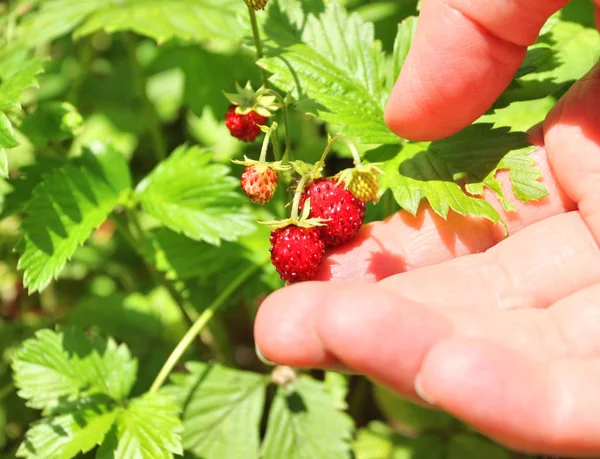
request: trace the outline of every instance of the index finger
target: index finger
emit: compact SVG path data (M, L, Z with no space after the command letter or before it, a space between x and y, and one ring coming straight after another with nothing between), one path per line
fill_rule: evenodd
M545 21L554 13L567 4L569 0L424 0L422 7L418 27L407 59L390 97L385 113L386 122L391 130L402 137L414 140L433 140L448 136L469 125L485 112L509 84L525 56L527 47L534 43Z

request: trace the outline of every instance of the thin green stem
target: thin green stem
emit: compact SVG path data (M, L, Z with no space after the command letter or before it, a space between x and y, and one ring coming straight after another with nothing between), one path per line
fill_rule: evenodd
M299 209L299 205L302 193L307 180L307 175L302 176L297 185L293 201L291 215L291 219L295 221L298 220L299 215L298 214Z
M362 163L360 156L356 147L352 141L346 137L341 135L337 135L332 138L330 138L326 147L320 159L315 165L313 169L313 174L319 173L324 166L326 158L335 143L340 140L346 143L350 150L353 156L354 164L359 167L363 164Z
M289 122L288 115L288 108L287 104L282 104L282 115L285 131L285 151L283 159L283 164L294 161L294 157L291 145L291 138Z
M283 165L294 160L293 154L291 146L291 138L289 121L288 116L288 104L286 100L276 91L268 88L263 89L263 94L270 94L274 96L278 101L280 105L282 111L282 115L285 131L285 143L286 147L283 158Z
M256 16L255 10L248 5L248 10L252 29L253 35L256 51L256 60L260 60L263 56L263 51L258 24ZM260 66L259 67L263 84L266 88L268 85L268 78L265 69Z
M195 338L207 325L217 312L226 302L229 297L252 275L261 267L262 263L250 267L243 272L235 279L228 286L198 318L182 338L170 355L154 381L149 391L151 393L157 392L164 383L175 366L189 347Z
M146 90L146 78L137 58L136 51L136 44L135 35L128 33L124 33L124 42L133 73L135 88L142 100L144 109L144 113L152 139L153 148L157 161L165 159L167 155L167 146L165 138L161 128L161 124L157 114L151 102L148 98Z
M275 122L273 122L267 131L265 135L265 137L262 144L261 153L259 158L259 162L263 163L266 162L266 158L269 142L270 139L272 135L276 130L278 128L278 124ZM275 135L273 138L275 139Z

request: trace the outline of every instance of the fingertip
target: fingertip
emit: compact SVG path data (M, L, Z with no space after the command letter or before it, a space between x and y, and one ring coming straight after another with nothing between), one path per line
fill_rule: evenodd
M414 397L413 379L420 365L422 358L433 344L450 333L451 327L450 323L438 313L389 291L372 284L357 285L352 283L334 297L330 297L316 313L315 320L315 327L322 342L335 358L351 369L365 374L404 395Z
M264 300L259 309L254 324L255 344L264 358L274 363L300 367L324 367L335 366L337 363L325 349L314 329L314 310L320 306L326 285L313 282L308 282L289 286L274 292Z

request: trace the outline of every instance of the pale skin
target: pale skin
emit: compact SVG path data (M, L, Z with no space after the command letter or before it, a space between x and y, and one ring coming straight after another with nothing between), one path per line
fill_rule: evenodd
M512 236L504 240L502 229L480 219L467 219L454 214L445 222L424 205L415 218L402 211L385 221L367 225L353 242L329 255L318 277L323 281L298 284L275 292L262 303L255 324L256 345L270 361L294 366L324 368L361 373L412 400L425 401L460 418L502 444L524 452L577 456L600 456L600 136L600 63L570 89L541 125L531 130L531 140L538 147L534 154L550 193L543 201L525 205L512 198L519 211L503 214ZM451 135L480 117L507 86L525 55L526 46L533 43L546 19L568 3L563 0L425 0L414 45L384 113L389 127L400 136L415 140L432 140ZM507 195L512 196L507 177L501 173ZM494 196L485 197L502 212ZM596 21L600 23L600 8L596 8Z

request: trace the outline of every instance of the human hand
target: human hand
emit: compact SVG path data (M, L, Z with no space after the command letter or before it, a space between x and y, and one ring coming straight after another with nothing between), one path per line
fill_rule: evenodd
M255 323L256 342L263 355L272 361L293 366L328 368L362 373L411 399L424 399L466 421L494 439L514 449L536 453L598 456L600 452L600 391L600 166L600 64L569 90L542 125L532 130L532 140L538 147L535 154L550 195L539 203L523 204L513 199L519 211L503 215L513 236L502 241L503 231L486 221L451 215L447 222L424 206L415 218L402 212L383 222L367 225L356 240L329 256L319 278L333 281L304 283L282 289L263 301ZM524 54L524 45L531 43L546 17L567 2L559 1L470 2L466 0L425 0L415 43L385 115L391 128L405 137L416 139L445 137L471 122L492 103L512 76ZM429 58L434 49L458 63ZM490 82L472 98L475 80ZM508 178L501 173L507 196L511 195ZM517 45L502 41L510 37Z

